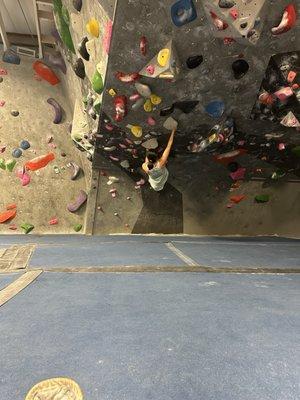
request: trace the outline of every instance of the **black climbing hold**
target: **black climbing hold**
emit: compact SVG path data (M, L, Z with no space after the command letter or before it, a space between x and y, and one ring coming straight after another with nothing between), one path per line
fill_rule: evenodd
M26 140L22 140L20 144L20 148L24 150L26 150L30 148L30 143Z
M228 167L228 170L232 173L236 172L238 170L239 166L240 165L236 162L230 162L227 167Z
M82 0L73 0L73 7L79 12L81 11L82 5Z
M1 76L0 78L0 83L4 82L3 81L3 78Z
M219 0L219 7L222 8L231 8L235 5L235 1L229 0Z
M247 73L249 69L249 65L247 61L243 59L238 59L232 63L232 67L235 79L240 79Z
M245 29L247 27L248 23L246 21L244 24L243 22L240 26L241 29Z
M193 111L196 106L198 105L199 101L180 101L182 102L178 102L174 103L174 107L182 111L183 113L188 114Z
M171 106L163 108L160 112L160 116L164 116L163 117L171 115L174 111L175 108L174 105Z
M203 61L203 56L201 55L196 55L198 56L193 56L189 57L186 61L186 64L189 69L193 69L199 66Z
M84 37L81 41L78 46L78 51L81 56L84 60L89 61L90 57L90 56L86 48L86 43L88 42L88 38L86 37Z
M73 69L75 73L79 78L84 79L86 75L85 74L85 67L82 59L80 58L78 59L77 59L73 66Z
M17 110L13 110L12 112L11 110L11 115L15 117L19 116L19 112Z

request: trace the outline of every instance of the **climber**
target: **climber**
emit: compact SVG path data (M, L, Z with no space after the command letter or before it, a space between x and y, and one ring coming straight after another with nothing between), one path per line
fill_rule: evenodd
M158 154L154 152L149 151L146 156L145 162L142 166L143 171L148 175L149 179L149 183L153 190L158 191L162 191L168 179L169 173L166 166L168 159L173 143L175 132L175 128L172 132L167 145L161 157L159 158Z

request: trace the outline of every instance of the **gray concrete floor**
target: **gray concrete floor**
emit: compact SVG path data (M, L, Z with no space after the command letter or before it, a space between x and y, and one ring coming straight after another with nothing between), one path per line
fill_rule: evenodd
M84 210L76 214L72 214L66 210L67 204L75 199L80 189L86 190L84 176L75 181L70 181L70 172L66 166L71 160L81 164L80 153L73 145L68 132L68 126L73 117L67 101L63 94L61 84L52 87L48 82L34 80L34 71L32 67L33 59L23 58L20 65L13 65L0 62L0 67L7 69L8 73L0 84L0 99L6 102L4 107L0 108L0 146L7 145L6 151L0 156L6 160L12 158L11 154L13 149L19 146L21 140L25 139L30 142L31 148L23 152L23 156L17 160L17 165L12 173L0 169L0 211L5 210L6 204L17 203L17 217L10 223L18 225L17 232L22 233L20 225L25 222L32 223L35 227L34 233L74 233L73 226L77 223L84 223ZM19 179L16 175L16 171L28 160L47 153L51 151L55 153L56 159L45 168L31 173L31 182L27 187L22 187ZM63 106L65 113L63 121L60 125L53 124L53 111L47 101L50 96L54 98ZM12 233L8 228L8 224L0 224L0 232L5 234ZM47 138L50 134L54 138L53 142L57 147L53 150L47 143ZM51 227L48 221L53 218L58 218L59 224ZM18 117L14 117L9 113L13 110L17 110L21 113ZM59 167L60 173L56 174L53 166ZM61 156L62 152L66 153L66 157Z
M134 399L191 400L207 399L216 400L298 400L300 395L299 302L299 275L246 275L194 273L176 274L78 274L44 273L37 280L2 307L0 311L0 333L3 341L0 347L1 395L4 400L23 400L31 387L43 379L60 376L67 376L75 380L82 388L86 399L93 400Z

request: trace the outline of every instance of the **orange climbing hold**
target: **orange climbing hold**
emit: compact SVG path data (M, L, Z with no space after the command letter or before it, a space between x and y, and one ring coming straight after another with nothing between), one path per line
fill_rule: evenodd
M16 209L11 209L13 210L7 210L1 213L0 214L0 223L4 223L14 218L15 217L17 212Z
M244 195L238 195L230 197L230 201L237 204L238 203L245 199L246 196Z
M50 162L55 159L55 157L54 153L48 153L48 154L41 156L35 158L25 163L25 168L28 170L34 171L45 167Z
M60 81L56 74L53 72L51 68L50 68L42 62L40 61L35 61L33 64L33 68L37 75L48 82L52 85L55 85L59 83Z

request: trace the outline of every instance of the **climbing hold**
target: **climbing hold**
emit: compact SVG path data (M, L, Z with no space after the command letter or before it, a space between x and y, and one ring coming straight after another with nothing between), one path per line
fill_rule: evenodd
M41 156L35 158L31 160L26 162L25 165L26 169L33 171L35 171L39 169L43 168L48 165L47 164L55 159L55 157L54 153L48 153L48 154Z
M103 92L104 86L102 76L100 72L100 67L101 66L97 65L95 72L92 78L92 87L95 92L99 94L100 94Z
M21 61L20 56L13 51L15 50L9 49L5 51L4 52L2 57L2 61L7 63L19 65Z
M165 67L167 64L169 60L170 56L170 50L168 48L164 48L166 49L162 49L158 54L157 59L158 64L162 67Z
M270 196L266 194L261 194L263 195L259 195L255 196L255 201L258 203L265 203L269 201Z
M116 92L112 87L110 90L109 88L109 92L108 90L109 95L113 97L116 96L117 93Z
M149 100L148 98L144 104L144 110L147 112L152 112L153 108L150 98Z
M1 76L0 78L0 83L4 82L3 81L3 78Z
M282 33L284 33L288 31L295 25L297 17L297 14L295 6L291 3L284 9L284 11L281 22L278 26L272 28L271 30L274 35L278 35Z
M67 207L68 211L72 212L73 213L77 211L86 203L87 199L87 195L85 191L81 190L80 191L75 201L76 202L70 203Z
M17 212L16 209L11 209L13 210L7 210L3 212L0 213L0 223L4 223L14 218L15 218Z
M82 230L83 225L81 224L75 224L73 228L75 232L78 232Z
M112 152L116 150L116 146L105 146L107 147L103 147L103 150L107 152Z
M62 17L65 23L69 26L70 24L70 16L67 8L63 5L61 9Z
M249 65L247 61L243 59L238 59L232 63L232 68L234 75L235 79L240 79L247 73L249 69Z
M25 235L26 234L30 233L34 228L34 225L33 225L29 223L23 223L21 226L21 227L24 231Z
M40 61L35 61L33 64L33 68L37 75L48 82L52 85L55 85L59 83L60 81L58 77L56 75L52 70L52 69Z
M121 72L117 72L115 75L117 79L124 83L132 83L139 79L140 77L141 76L137 73L134 73L128 74Z
M175 26L180 27L186 24L191 22L197 18L197 14L196 9L192 0L178 0L171 8L171 17L173 22Z
M109 181L108 179L107 185L109 185L109 186L113 184L113 183L117 183L119 182L119 178L118 178L114 176L109 176Z
M234 20L236 20L238 18L239 14L237 9L235 8L233 9L231 9L229 13ZM247 24L246 22L246 26L242 26L243 25L245 24L241 24L241 27L242 28L246 28Z
M119 158L117 157L115 157L111 155L108 157L113 161L118 162L119 160Z
M84 37L78 45L78 51L81 56L84 60L89 61L90 57L90 56L87 50L86 45L86 43L90 40L86 37Z
M213 23L217 30L220 31L224 30L228 28L228 24L217 16L214 12L211 11L210 14L213 21Z
M125 169L127 169L131 166L130 165L128 160L122 160L124 161L120 162L121 167Z
M144 104L144 100L145 99L141 98L139 99L132 105L132 109L135 111L142 107Z
M73 0L73 7L79 12L81 11L82 5L82 0Z
M12 151L12 155L14 158L18 158L22 156L22 150L18 148L17 148Z
M142 127L135 125L137 126L131 126L131 133L136 137L142 137L143 132Z
M26 171L24 167L20 169L19 169L16 174L21 181L22 186L26 186L30 183L31 179L29 174Z
M146 68L147 73L151 75L153 75L155 72L155 66L153 65L148 65Z
M49 220L48 224L49 222L49 225L53 226L51 225L57 225L58 223L58 219L56 218L51 218L53 219Z
M65 62L63 58L59 52L57 52L54 54L50 53L45 55L45 62L51 66L49 67L57 68L62 71L65 75L66 74L67 68Z
M286 149L285 143L278 143L278 146L277 147L279 151L282 151Z
M166 107L162 109L161 108L160 115L160 116L165 117L171 115L174 111L175 108L173 103L170 107Z
M71 162L66 165L70 168L72 168L71 171L71 180L76 180L79 175L80 175L81 169L75 162Z
M85 67L82 59L80 58L78 58L72 66L73 70L78 77L82 79L84 79L86 75L85 71Z
M129 97L130 102L131 101L136 101L141 98L140 94L138 93L136 93L132 95Z
M4 153L6 149L7 146L6 145L2 145L1 147L0 145L0 153Z
M16 160L8 160L6 163L6 170L9 170L7 171L12 172L16 164Z
M291 110L281 121L280 124L286 127L291 127L296 128L300 127L300 123L296 117Z
M7 75L8 73L6 69L2 68L0 68L0 75Z
M111 41L112 32L113 24L111 20L109 20L106 25L105 27L105 31L103 39L103 47L105 50L107 55L108 54L109 54L110 47Z
M55 124L59 124L62 120L63 111L61 106L60 105L56 100L52 98L48 98L47 103L51 105L53 108L54 112L54 116L53 123Z
M0 107L3 107L4 106L6 102L4 100L0 100Z
M143 97L148 98L150 97L152 92L151 91L150 87L148 85L142 84L138 82L135 82L135 87L138 93Z
M156 120L152 117L149 116L147 120L148 125L153 126L157 125L156 124Z
M114 118L116 122L121 122L123 119L127 114L127 100L126 96L122 95L120 96L116 96L114 99L114 103L116 114Z
M239 180L243 180L245 178L246 168L240 167L235 171L232 171L230 174L231 179L233 179L235 181ZM233 164L232 162L231 164Z
M168 130L172 130L177 129L178 123L176 120L171 117L167 118L163 125L164 128Z
M19 111L15 110L12 110L11 113L11 115L15 117L19 116Z
M94 18L91 18L88 23L87 22L86 28L89 34L97 38L99 37L99 25L98 21Z
M4 159L2 158L0 158L0 167L2 170L6 170L6 164Z
M225 105L223 101L217 100L215 100L211 102L205 107L205 110L211 117L216 118L220 118L223 114L225 110Z
M246 198L246 196L244 195L238 195L230 197L230 201L236 204L237 204Z
M156 138L152 138L142 143L142 147L143 147L149 150L152 149L156 149L158 146L158 142Z
M162 101L161 97L158 96L154 94L153 93L150 97L150 99L153 105L159 105Z
M180 101L182 102L178 102L174 103L174 107L178 109L184 113L187 114L191 113L194 109L199 103L199 101Z
M292 89L288 86L289 87L284 87L276 91L274 94L281 102L285 102L288 98L294 95L294 93Z
M287 82L290 83L292 83L296 77L297 76L297 72L293 71L289 71L287 78Z
M145 56L147 51L147 40L145 36L142 36L140 40L140 50L142 55Z
M231 8L235 5L235 1L231 0L219 0L219 4L218 4L220 8Z
M197 55L195 56L191 56L186 60L186 64L189 69L193 69L198 67L199 66L200 66L203 61L203 56L201 55Z

